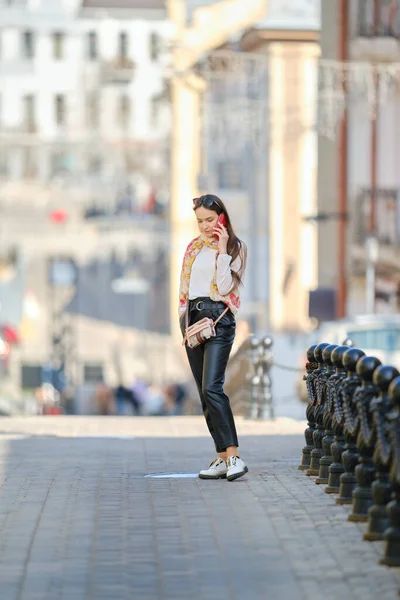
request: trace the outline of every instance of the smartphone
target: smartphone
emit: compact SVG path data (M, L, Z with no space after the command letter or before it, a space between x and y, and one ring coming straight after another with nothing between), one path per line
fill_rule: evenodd
M224 213L221 213L218 217L217 224L220 224L226 227L226 217Z
M217 225L220 224L226 227L226 217L224 213L221 213L218 217L217 221ZM217 239L218 239L218 235L216 234L214 234Z

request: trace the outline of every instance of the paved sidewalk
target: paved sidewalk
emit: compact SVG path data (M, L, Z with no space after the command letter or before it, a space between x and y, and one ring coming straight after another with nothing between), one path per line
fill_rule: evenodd
M304 439L304 423L283 419L270 423L258 423L238 420L242 454L250 468L250 474L236 482L200 480L194 475L213 458L213 449L201 417L152 418L124 418L45 417L0 419L0 600L162 600L166 599L199 600L340 600L394 600L400 585L400 572L377 565L383 545L361 541L365 526L347 522L349 508L339 506L297 468ZM179 478L168 476L178 472L186 473L186 477Z

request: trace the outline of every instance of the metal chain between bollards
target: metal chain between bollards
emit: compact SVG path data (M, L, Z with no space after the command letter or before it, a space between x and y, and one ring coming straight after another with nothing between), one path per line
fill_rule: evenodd
M249 340L248 348L247 352L250 360L251 369L246 378L250 384L250 405L248 415L249 418L257 419L274 418L274 411L272 391L271 370L273 367L294 373L305 373L304 369L299 367L295 367L277 362L274 358L271 348L272 348L273 342L270 336L266 336L262 339L252 335ZM310 381L312 388L314 385L314 376ZM311 389L309 393L315 393ZM309 376L305 374L305 379ZM309 387L309 382L306 386Z
M273 360L272 365L280 369L298 373L304 372L304 369L302 368L296 367L292 367L278 363L275 360L274 362Z

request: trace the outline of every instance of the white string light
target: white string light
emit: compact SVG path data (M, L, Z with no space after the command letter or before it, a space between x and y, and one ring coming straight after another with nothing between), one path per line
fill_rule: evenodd
M374 118L378 106L382 107L398 97L400 86L400 63L375 63L350 61L346 62L327 60L320 60L318 67L319 74L318 113L318 130L320 134L332 139L336 138L338 125L346 109L354 108L365 113L366 118Z
M207 90L204 95L202 138L204 143L211 142L216 154L233 155L246 143L258 144L263 140L263 130L267 125L268 113L274 108L269 103L267 86L269 57L265 55L225 50L219 50L209 54L202 64L200 70L205 81ZM320 135L333 139L337 136L338 127L345 110L356 108L359 113L364 114L366 119L374 118L378 107L383 107L398 97L400 89L400 62L384 63L377 63L320 59L316 65L318 72L318 83L317 130Z
M205 147L212 147L211 151L214 157L227 159L236 157L242 151L244 146L250 144L258 147L262 142L262 136L265 131L264 121L267 115L267 80L268 64L265 56L221 50L210 53L201 66L201 73L206 83L206 90L203 97L203 115L201 137Z

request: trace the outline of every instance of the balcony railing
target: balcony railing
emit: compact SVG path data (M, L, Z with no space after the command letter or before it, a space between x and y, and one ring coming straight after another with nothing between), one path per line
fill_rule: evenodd
M103 63L102 68L102 80L104 84L125 84L131 82L135 71L135 65L133 61L127 58L120 57L112 61Z
M36 122L27 120L27 121L22 123L18 125L11 127L7 127L0 125L0 135L7 137L19 136L27 134L34 134L38 133L38 127Z
M389 37L400 38L400 0L359 0L358 21L357 35L361 37Z
M400 190L396 189L378 189L375 193L375 199L371 190L364 190L358 199L356 204L355 223L355 242L359 245L364 245L368 236L374 235L380 245L396 248L400 248ZM371 230L371 212L375 206L374 226L374 230Z

